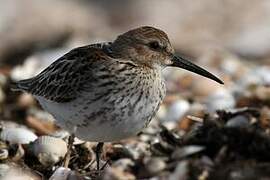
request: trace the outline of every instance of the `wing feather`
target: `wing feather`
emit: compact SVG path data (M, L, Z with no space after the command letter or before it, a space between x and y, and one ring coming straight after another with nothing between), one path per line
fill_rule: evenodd
M76 98L84 85L87 81L91 80L91 74L95 73L92 65L98 61L106 60L111 58L104 52L104 47L108 45L108 43L104 44L98 43L100 44L94 44L73 49L69 52L54 62L39 74L32 78L16 82L15 89L22 90L30 93L34 95L43 97L49 100L57 102L68 102Z

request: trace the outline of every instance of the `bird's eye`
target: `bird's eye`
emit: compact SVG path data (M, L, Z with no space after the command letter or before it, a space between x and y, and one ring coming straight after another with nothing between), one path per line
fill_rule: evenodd
M159 43L160 42L154 41L152 42L150 42L149 45L150 48L156 50L160 49L161 47Z

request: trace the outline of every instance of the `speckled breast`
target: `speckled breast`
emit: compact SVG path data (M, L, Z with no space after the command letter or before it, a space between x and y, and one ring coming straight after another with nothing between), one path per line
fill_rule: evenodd
M136 80L138 81L129 81L132 83L121 83L121 86L110 88L106 88L99 86L94 87L93 90L86 92L82 92L78 98L71 102L58 104L60 103L49 102L41 97L37 97L43 107L55 117L59 125L70 132L75 131L76 136L84 140L104 142L109 141L117 141L134 135L143 129L150 121L158 109L165 95L165 86L163 81L159 76L147 82Z

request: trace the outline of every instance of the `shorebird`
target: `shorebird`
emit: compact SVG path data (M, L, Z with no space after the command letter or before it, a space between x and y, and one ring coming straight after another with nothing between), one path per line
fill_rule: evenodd
M72 133L79 138L88 141L94 141L99 142L97 148L97 169L99 169L99 156L104 142L118 141L135 135L148 125L148 124L157 111L165 95L166 91L164 80L162 76L162 69L171 66L185 69L211 79L219 83L224 84L221 80L204 69L194 64L180 56L176 55L167 35L162 30L152 27L144 26L129 31L118 36L113 42L93 44L76 48L59 58L39 74L32 78L15 82L15 89L24 91L33 94L44 109L53 115L60 127Z

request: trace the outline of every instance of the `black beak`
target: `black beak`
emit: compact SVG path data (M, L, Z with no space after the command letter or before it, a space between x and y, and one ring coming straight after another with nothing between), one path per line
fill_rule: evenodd
M172 62L171 66L182 68L195 73L208 78L213 80L221 84L224 84L224 82L222 81L214 75L202 68L181 57L179 56L173 55L172 60L173 64Z

